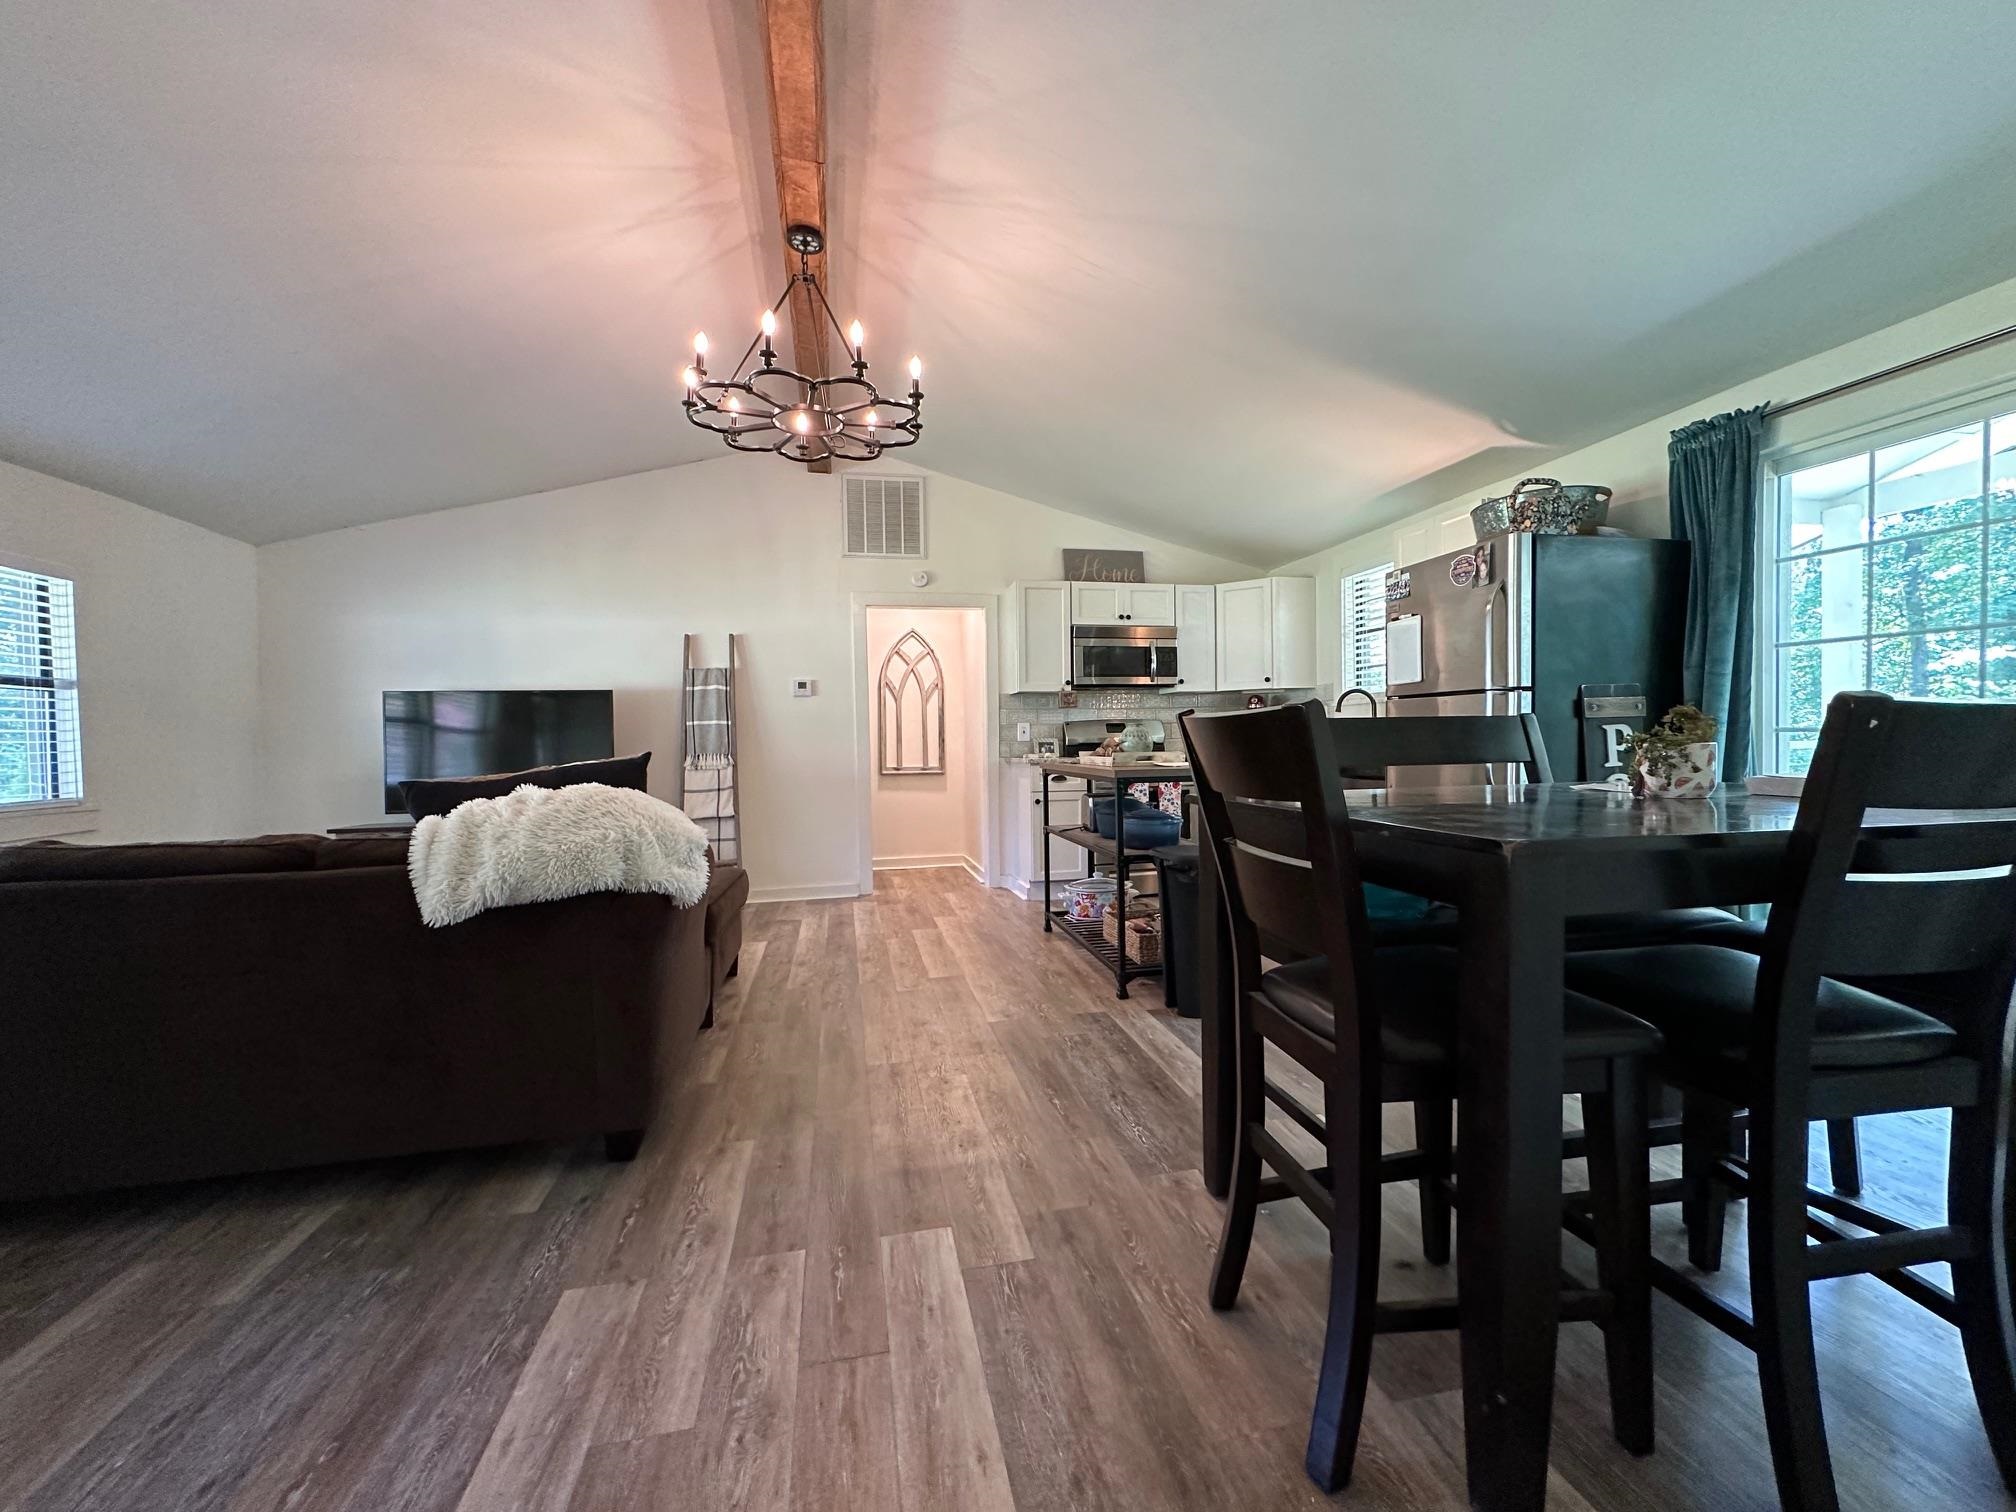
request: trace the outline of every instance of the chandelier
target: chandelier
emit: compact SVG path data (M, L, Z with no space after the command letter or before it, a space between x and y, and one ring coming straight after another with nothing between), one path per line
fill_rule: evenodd
M914 355L909 362L910 392L901 400L883 399L867 378L863 328L857 319L844 334L809 264L809 257L823 251L823 233L811 226L795 225L787 232L787 244L799 255L799 267L774 305L761 316L760 329L728 379L710 377L704 364L709 345L704 332L694 336L694 359L683 375L685 413L692 424L721 436L731 449L777 454L795 462L814 463L831 458L870 461L887 449L914 445L921 434L921 362ZM777 313L802 283L851 354L851 376L811 377L777 365L772 343L777 329Z

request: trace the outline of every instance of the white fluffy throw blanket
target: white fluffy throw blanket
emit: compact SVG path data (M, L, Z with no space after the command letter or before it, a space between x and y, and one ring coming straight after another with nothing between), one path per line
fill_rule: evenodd
M468 801L444 816L426 816L415 827L407 865L423 921L432 928L455 924L490 908L566 898L601 891L660 892L689 907L703 900L708 882L705 835L680 809L639 791L589 783L554 789L523 785L505 797Z

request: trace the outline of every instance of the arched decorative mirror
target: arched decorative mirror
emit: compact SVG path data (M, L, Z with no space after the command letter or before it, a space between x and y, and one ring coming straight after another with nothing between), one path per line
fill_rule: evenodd
M880 773L890 775L944 773L945 715L945 690L940 662L931 647L914 629L901 636L885 658L879 677L878 724Z

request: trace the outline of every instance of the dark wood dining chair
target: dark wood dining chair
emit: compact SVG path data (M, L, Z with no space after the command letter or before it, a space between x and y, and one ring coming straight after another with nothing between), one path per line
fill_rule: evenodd
M1988 1439L2006 1484L2016 1491L2016 1327L2010 1312L2016 1205L2011 1193L2012 986L2016 986L2016 807L2016 707L1898 702L1877 693L1847 693L1831 701L1799 806L1783 879L1758 954L1695 942L1572 956L1569 983L1659 1023L1667 1039L1656 1071L1725 1126L1731 1111L1749 1109L1747 1158L1722 1157L1715 1175L1749 1201L1749 1318L1665 1266L1655 1266L1663 1289L1755 1352L1781 1504L1795 1512L1828 1512L1838 1507L1816 1369L1808 1287L1816 1280L1871 1273L1958 1327ZM1951 1110L1947 1222L1920 1230L1808 1182L1808 1121L1938 1108ZM1869 810L1942 810L1981 816L1971 822L1868 825ZM1914 984L1913 1000L1939 1006L1935 1015L1843 980ZM1948 1293L1909 1268L1947 1261L1954 1285Z
M1407 716L1332 720L1332 743L1343 777L1361 784L1385 784L1391 769L1480 765L1523 772L1526 782L1543 785L1555 780L1537 717L1527 714ZM1429 1264L1447 1264L1451 1253L1451 1217L1446 1181L1453 1156L1451 1141L1452 1109L1446 1101L1426 1097L1414 1105L1416 1140L1425 1166L1420 1182L1422 1252ZM1727 910L1706 907L1587 916L1571 921L1564 944L1567 950L1601 949L1674 940L1707 930L1740 927L1741 921ZM1454 945L1458 939L1456 910L1438 903L1419 919L1373 921L1371 937L1376 948L1407 944ZM1661 1142L1681 1137L1675 1127Z
M1358 1439L1374 1332L1455 1327L1454 1302L1378 1305L1380 1193L1387 1171L1379 1140L1382 1103L1454 1097L1461 982L1454 952L1430 945L1373 950L1336 754L1321 704L1313 702L1247 713L1180 716L1194 771L1205 843L1218 867L1234 956L1233 1036L1239 1108L1231 1190L1209 1297L1216 1309L1236 1302L1259 1204L1292 1196L1304 1201L1330 1229L1331 1273L1327 1330L1305 1464L1312 1479L1329 1492L1348 1482ZM1614 1432L1632 1453L1649 1453L1653 1442L1645 1065L1657 1047L1657 1032L1629 1014L1570 993L1564 1002L1567 1088L1585 1094L1600 1289L1564 1295L1562 1318L1598 1321L1605 1330ZM1264 1058L1272 1045L1323 1082L1321 1114L1269 1083ZM1305 1169L1265 1127L1270 1102L1323 1143L1327 1164ZM1261 936L1294 950L1301 959L1262 971ZM1560 1202L1559 1189L1531 1199ZM1464 1240L1489 1245L1488 1233Z

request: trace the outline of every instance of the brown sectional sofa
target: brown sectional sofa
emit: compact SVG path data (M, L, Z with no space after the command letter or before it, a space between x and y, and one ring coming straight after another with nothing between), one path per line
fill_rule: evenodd
M742 938L742 913L750 892L750 883L746 871L738 865L713 860L710 850L710 873L708 894L705 900L705 935L710 967L710 998L705 1024L711 1026L713 1019L713 1001L719 994L724 983L737 974Z
M13 846L0 854L0 1199L499 1143L605 1135L612 1157L629 1155L708 1011L714 986L732 970L747 882L720 867L713 909L679 907L663 895L603 894L492 911L445 930L422 926L405 870L405 839L335 839L298 835L189 846Z

